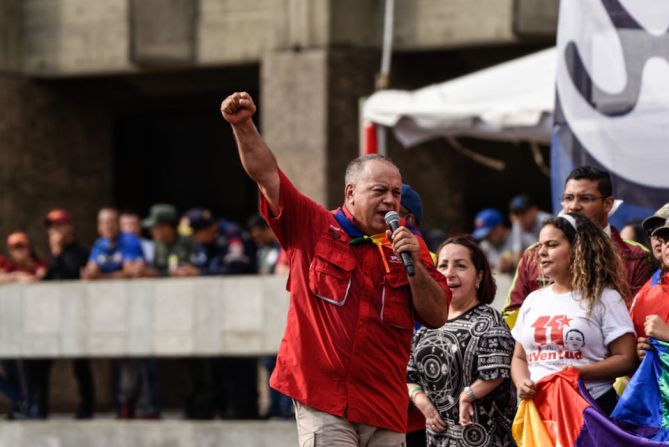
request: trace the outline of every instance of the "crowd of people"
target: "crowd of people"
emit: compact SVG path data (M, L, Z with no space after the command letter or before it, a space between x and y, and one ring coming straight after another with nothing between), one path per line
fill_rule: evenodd
M87 279L290 272L288 286L291 295L286 330L277 358L265 358L277 399L272 404L279 414L295 413L300 445L332 445L401 446L408 431L407 445L450 446L515 446L511 428L519 400L533 399L539 380L569 368L576 369L597 408L606 416L615 409L621 388L651 347L650 337L669 342L669 203L644 220L625 229L626 240L608 220L614 206L614 189L608 172L589 166L576 167L567 178L561 198L562 210L556 217L544 212L525 194L510 199L508 228L500 211L485 208L476 217L471 234L449 236L432 254L419 231L424 212L419 193L402 181L398 167L382 154L356 158L346 167L343 205L330 212L299 192L287 177L251 121L256 108L248 94L236 92L224 101L220 110L233 129L243 167L261 190L260 214L249 220L248 238L238 225L214 219L209 211L197 208L186 213L181 226L174 206L155 205L146 219L105 207L98 215L99 238L89 253L75 241L71 216L62 209L50 212L45 221L52 255L47 262L35 256L26 233L13 233L7 240L10 257L2 260L1 282L27 282L42 279ZM158 417L160 413L155 358L116 362L118 416ZM48 412L48 363L4 361L0 389L13 401L13 412L36 411L43 416ZM203 389L220 386L222 370L245 371L249 364L220 366L221 359L200 359L194 363L193 376ZM82 396L79 416L91 417L94 405L88 364L83 360L73 363ZM496 292L495 272L516 274L502 313L490 306ZM389 231L385 215L398 210L401 225ZM15 384L27 383L30 394L22 396ZM149 229L152 239L142 239L141 228ZM147 404L140 415L139 400Z
M216 219L208 209L193 208L180 217L175 206L167 204L156 204L150 208L149 216L142 220L138 213L109 207L99 210L97 217L98 238L89 250L77 241L73 217L66 209L54 209L45 216L44 223L49 245L49 255L44 258L38 256L27 232L12 232L6 239L7 256L0 255L0 284L83 279L90 280L150 277L186 277L210 275L287 273L287 266L284 253L264 219L259 215L250 216L246 226L224 219ZM199 358L188 360L192 388L185 405L186 416L196 418L209 418L217 415L244 418L258 417L257 404L251 396L257 396L257 363L256 359ZM5 359L0 362L0 390L10 402L9 418L46 418L49 414L49 383L53 360L36 359L32 360ZM158 368L156 358L122 359L113 361L114 398L118 417L156 419L161 415ZM85 359L74 359L72 365L79 392L79 403L75 417L82 420L93 417L95 409L95 383L89 361ZM285 404L285 397L273 394L268 416L290 416L292 409ZM274 357L261 359L269 369L273 368ZM218 378L209 380L215 372Z
M566 370L581 377L584 391L603 419L616 407L620 390L653 344L648 337L669 339L669 203L641 222L640 241L646 234L650 247L624 239L608 219L615 202L610 174L591 165L578 167L567 177L561 197L562 210L556 217L542 213L526 195L512 198L509 209L513 229L506 228L501 212L486 208L477 217L472 234L447 238L432 258L409 209L401 200L405 194L399 169L389 158L375 154L352 159L346 170L343 205L331 212L300 193L281 170L273 154L251 121L256 108L249 94L242 92L230 95L221 105L222 116L232 127L243 168L261 191L261 211L289 256L291 304L271 386L294 399L299 445L418 446L504 446L517 444L512 427L518 402L535 398L538 382ZM502 314L490 306L496 287L492 270L516 273ZM400 211L400 225L389 230L383 216L392 211ZM560 402L560 412L573 403Z
M633 374L650 346L648 336L669 342L669 202L640 223L648 245L623 239L607 219L613 206L613 189L608 172L586 166L574 169L566 180L562 197L562 211L555 217L543 215L539 223L524 226L538 230L537 242L527 241L525 249L518 258L515 277L502 315L488 306L495 292L491 271L498 258L487 256L485 238L496 231L510 237L508 230L502 231L501 213L486 209L478 215L473 235L449 238L437 251L437 269L446 276L452 295L447 322L440 328L422 327L415 332L407 373L407 388L412 401L425 417L427 431L419 430L409 436L409 445L449 446L470 444L496 446L515 445L511 429L518 399L533 399L538 380L571 367L578 371L590 396L606 416L615 408L627 378ZM511 203L528 203L526 199L514 198Z

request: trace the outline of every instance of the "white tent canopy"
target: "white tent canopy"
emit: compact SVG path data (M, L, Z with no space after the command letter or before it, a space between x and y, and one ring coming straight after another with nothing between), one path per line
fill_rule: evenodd
M363 119L385 126L393 128L396 136L402 145L409 147L437 137L458 137L463 136L497 140L528 141L546 143L550 141L555 96L556 50L551 48L439 84L431 85L412 92L396 90L387 90L374 93L363 105Z

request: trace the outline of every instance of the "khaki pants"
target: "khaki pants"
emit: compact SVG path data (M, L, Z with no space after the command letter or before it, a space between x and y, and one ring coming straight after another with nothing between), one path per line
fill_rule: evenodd
M383 429L360 423L352 423L343 418L319 411L294 400L299 442L299 447L405 447L405 434Z

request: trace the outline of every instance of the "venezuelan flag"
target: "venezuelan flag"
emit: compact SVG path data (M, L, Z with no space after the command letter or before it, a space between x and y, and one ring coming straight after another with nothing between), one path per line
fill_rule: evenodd
M577 447L623 446L628 447L647 446L669 446L669 443L651 440L637 434L626 431L603 413L593 401L579 377L579 371L570 367L563 371L546 377L537 382L537 393L532 401L525 400L521 402L512 429L514 438L519 447L540 447L555 446L566 447L570 446Z

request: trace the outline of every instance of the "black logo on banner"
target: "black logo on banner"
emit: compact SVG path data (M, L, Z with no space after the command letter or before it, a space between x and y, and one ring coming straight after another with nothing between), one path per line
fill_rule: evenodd
M627 80L624 88L619 93L609 93L600 88L592 79L586 68L576 43L572 41L568 43L565 49L565 60L568 71L574 85L580 94L590 105L594 109L602 114L610 117L624 115L632 111L638 102L641 89L643 70L648 60L653 57L661 58L669 62L669 34L666 29L661 36L652 35L639 24L618 0L601 0L615 30L622 48L623 58Z

